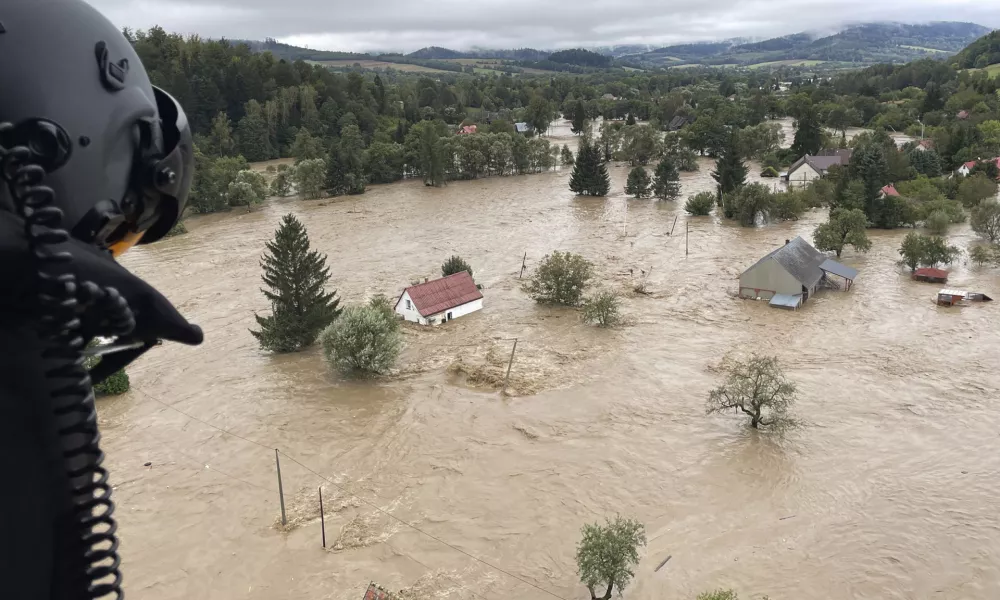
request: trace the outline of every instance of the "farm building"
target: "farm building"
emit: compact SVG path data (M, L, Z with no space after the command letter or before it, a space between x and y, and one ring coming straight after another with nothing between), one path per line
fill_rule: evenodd
M532 131L532 127L528 123L522 122L516 122L514 125L516 132L520 134L530 134Z
M851 149L825 150L818 156L806 155L794 162L789 168L785 177L790 187L797 185L804 186L818 178L824 177L832 166L845 166L849 164L852 154Z
M829 281L828 276L833 274L846 280L845 289L849 289L857 275L856 270L836 262L814 248L800 236L764 256L740 276L739 297L755 299L768 300L772 306L796 309L815 293L820 284Z
M936 303L941 306L949 306L964 305L970 302L991 302L992 298L982 293L951 289L943 289L938 292Z
M482 309L483 305L483 296L467 270L432 281L428 281L406 288L397 301L393 310L406 320L425 325L434 325L454 319Z
M946 283L948 278L948 272L937 268L919 268L914 271L912 275L912 279L925 282L934 283Z

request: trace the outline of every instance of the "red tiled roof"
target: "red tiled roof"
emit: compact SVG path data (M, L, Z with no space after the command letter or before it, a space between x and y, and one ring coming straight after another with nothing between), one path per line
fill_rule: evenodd
M885 186L881 188L881 192L887 196L900 196L899 192L895 189L894 185L890 184Z
M468 125L462 127L458 134L473 134L477 132L477 125Z
M471 276L466 270L446 277L406 288L403 292L408 294L421 316L427 317L458 306L483 298L482 294L477 288Z
M914 276L920 276L938 279L948 279L948 272L940 269L932 268L919 268L914 271Z
M963 166L969 169L971 169L975 167L977 163L976 161L970 161L963 163Z

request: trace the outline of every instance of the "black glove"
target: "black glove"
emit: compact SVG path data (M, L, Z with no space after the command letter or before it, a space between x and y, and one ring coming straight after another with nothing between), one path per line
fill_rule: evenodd
M98 382L126 365L161 340L169 340L191 345L200 344L203 340L202 328L188 322L162 294L115 262L110 253L72 239L51 249L68 252L73 256L72 262L60 269L74 274L78 282L90 281L102 288L114 288L127 302L135 317L136 325L128 339L143 343L142 348L108 354L92 372L92 379ZM18 325L37 320L42 316L37 298L36 260L29 252L22 221L16 216L0 209L0 327ZM102 331L99 316L83 312L81 334L86 340L101 335L112 335L113 331Z

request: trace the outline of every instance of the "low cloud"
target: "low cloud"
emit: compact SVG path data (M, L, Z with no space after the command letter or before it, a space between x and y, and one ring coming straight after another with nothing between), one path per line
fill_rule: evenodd
M269 36L288 43L320 49L362 51L379 50L411 51L432 44L456 49L528 47L550 49L631 44L660 45L737 37L769 37L805 31L827 33L846 23L905 19L908 23L941 20L973 21L991 27L1000 27L1000 3L991 6L978 0L885 0L778 0L766 1L709 0L668 5L655 0L623 0L616 2L585 0L476 0L372 0L361 2L307 0L89 0L117 25L143 29L158 24L166 30L215 38L262 39Z

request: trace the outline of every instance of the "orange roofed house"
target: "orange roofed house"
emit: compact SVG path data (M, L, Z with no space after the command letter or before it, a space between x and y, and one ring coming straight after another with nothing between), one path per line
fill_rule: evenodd
M448 321L482 309L483 305L483 295L476 286L472 277L466 270L433 281L429 281L406 288L397 301L394 310L406 320L425 325L434 325Z

